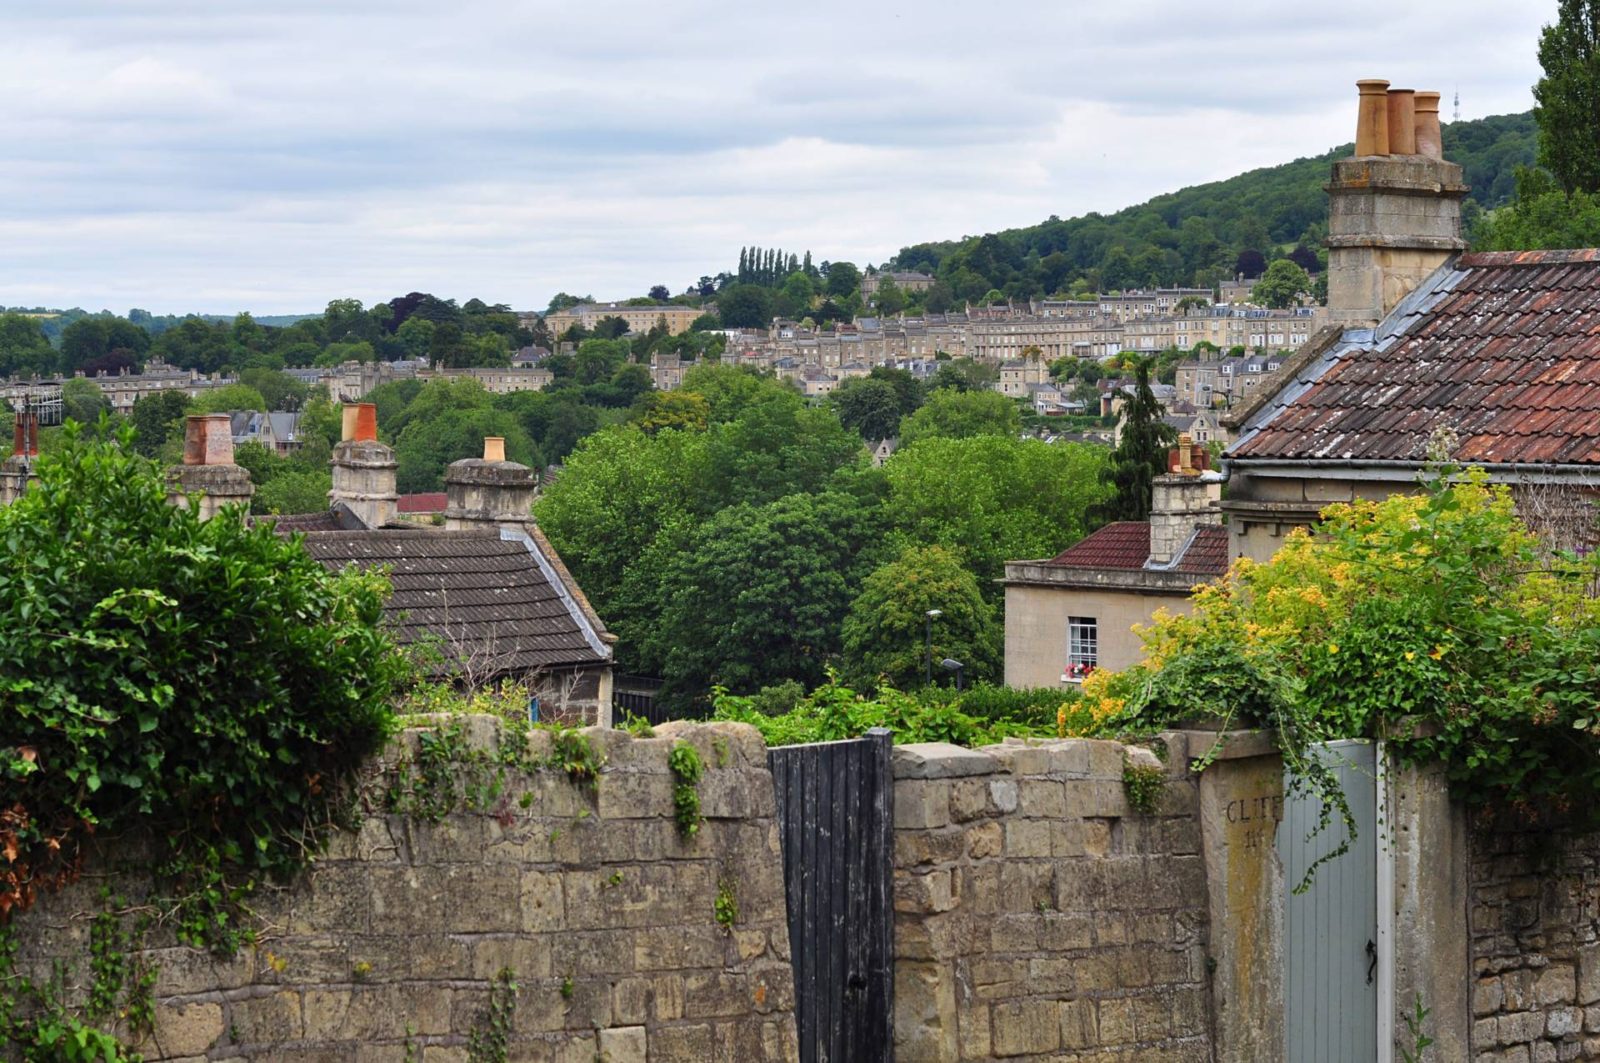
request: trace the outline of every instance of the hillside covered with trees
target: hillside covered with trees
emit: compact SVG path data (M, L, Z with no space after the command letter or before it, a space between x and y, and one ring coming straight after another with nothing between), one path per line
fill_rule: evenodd
M1257 278L1275 256L1286 254L1311 269L1326 234L1327 198L1323 188L1333 159L1351 154L1354 146L1346 144L1319 155L1180 190L1109 215L1093 213L1066 220L1054 217L1038 225L952 241L921 243L901 249L884 268L923 271L939 279L924 301L930 311L967 301L982 302L996 294L1017 299L1157 285L1209 286L1239 273ZM1472 189L1465 215L1469 225L1484 211L1506 204L1516 192L1516 168L1534 163L1538 134L1531 112L1449 124L1444 127L1445 157L1461 165Z

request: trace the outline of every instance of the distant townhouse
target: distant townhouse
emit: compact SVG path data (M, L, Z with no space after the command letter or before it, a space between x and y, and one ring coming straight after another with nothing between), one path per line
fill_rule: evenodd
M610 302L606 303L585 303L545 315L545 322L552 336L558 338L574 325L580 325L587 330L592 330L607 317L621 318L627 325L630 333L643 333L663 323L670 335L678 335L688 331L693 322L705 312L702 308L670 304L631 305L627 303Z
M925 292L935 283L935 278L924 273L912 271L883 271L869 270L861 277L860 288L863 298L870 299L879 291L885 279L891 280L896 287L908 292Z
M550 370L538 367L528 368L504 367L480 368L448 368L422 371L416 374L421 380L440 379L444 380L475 379L491 394L508 394L526 391L542 391L554 381L554 375Z
M650 370L653 384L657 390L666 391L675 390L681 386L685 371L680 356L676 354L656 353L651 356Z

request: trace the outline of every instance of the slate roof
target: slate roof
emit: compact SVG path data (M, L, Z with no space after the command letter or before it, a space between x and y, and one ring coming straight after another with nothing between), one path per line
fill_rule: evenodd
M1149 522L1111 522L1045 563L1051 566L1089 570L1144 570L1149 562L1151 534ZM1228 568L1228 530L1220 525L1202 525L1197 528L1183 550L1171 565L1162 567L1161 571L1172 571L1214 577L1222 575Z
M465 655L482 672L523 672L535 669L608 663L612 654L562 582L557 570L528 537L502 538L498 531L383 530L365 531L312 531L302 541L309 554L333 572L353 564L365 569L385 565L394 591L385 608L386 618L402 645L438 637L441 650L457 660ZM447 660L432 666L435 674L451 672L453 661Z
M1454 460L1477 464L1600 465L1600 249L1570 251L1470 253L1441 268L1403 301L1375 331L1353 331L1298 371L1271 404L1252 417L1229 458L1340 462L1347 460L1424 462L1430 437L1441 427L1455 433Z

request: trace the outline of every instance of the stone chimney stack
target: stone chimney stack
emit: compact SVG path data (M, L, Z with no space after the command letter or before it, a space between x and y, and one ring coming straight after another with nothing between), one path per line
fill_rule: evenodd
M1376 324L1430 273L1466 245L1461 235L1460 206L1467 191L1460 166L1443 160L1438 120L1439 93L1390 88L1387 80L1358 81L1360 104L1354 157L1335 161L1330 184L1328 303L1331 321L1352 328Z
M1194 447L1188 434L1181 434L1176 449L1169 451L1168 461L1169 473L1154 479L1150 522L1151 530L1150 564L1157 567L1171 564L1199 525L1220 525L1221 476L1209 470L1209 452L1202 447Z
M248 507L254 489L247 470L234 464L231 420L228 414L191 415L186 418L183 464L167 470L168 498L170 504L193 507L201 519L211 519L229 506Z
M0 505L7 505L17 500L38 477L32 472L38 453L38 419L36 414L26 411L15 414L13 452L0 466Z
M397 464L391 448L377 440L376 405L369 403L346 403L343 408L341 441L334 448L331 460L332 488L329 493L330 506L343 505L367 528L379 528L397 517L398 497L396 483Z
M510 526L520 528L532 522L531 507L537 492L537 478L528 466L505 460L503 437L485 437L483 459L461 459L450 464L445 475L447 502L445 517L448 531L491 526Z

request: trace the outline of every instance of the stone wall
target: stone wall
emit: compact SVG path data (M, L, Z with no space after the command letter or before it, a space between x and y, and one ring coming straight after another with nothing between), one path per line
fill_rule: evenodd
M1475 1060L1523 1063L1600 1058L1600 836L1555 843L1548 833L1498 830L1480 821L1470 833L1469 919L1472 974L1472 1046Z
M158 928L147 937L145 957L158 965L155 1035L142 1046L147 1060L462 1061L471 1035L484 1031L494 978L508 970L517 982L509 1059L535 1063L702 1063L709 1060L794 1060L797 1052L779 843L764 747L751 727L722 724L665 726L649 741L598 728L587 733L608 752L598 788L579 787L558 769L510 773L507 787L483 812L455 811L433 824L398 814L371 814L356 833L342 834L315 868L291 888L258 899L265 930L260 945L224 962L176 944ZM88 920L105 877L96 871L18 919L22 963L35 974L47 973L54 959L73 964L72 984L87 982ZM685 841L675 823L668 753L678 738L695 744L707 769L699 788L705 820L698 835ZM732 890L739 914L731 928L718 924L714 903L722 890ZM494 720L476 718L469 736L479 749L496 742ZM132 879L113 884L136 898Z
M1196 784L1179 754L1159 813L1142 815L1129 808L1122 781L1125 747L1111 741L1069 740L1036 744L1005 744L972 751L939 744L900 746L895 751L895 1023L897 1060L901 1063L1009 1058L1068 1060L1210 1061L1207 977L1207 887L1202 859Z

